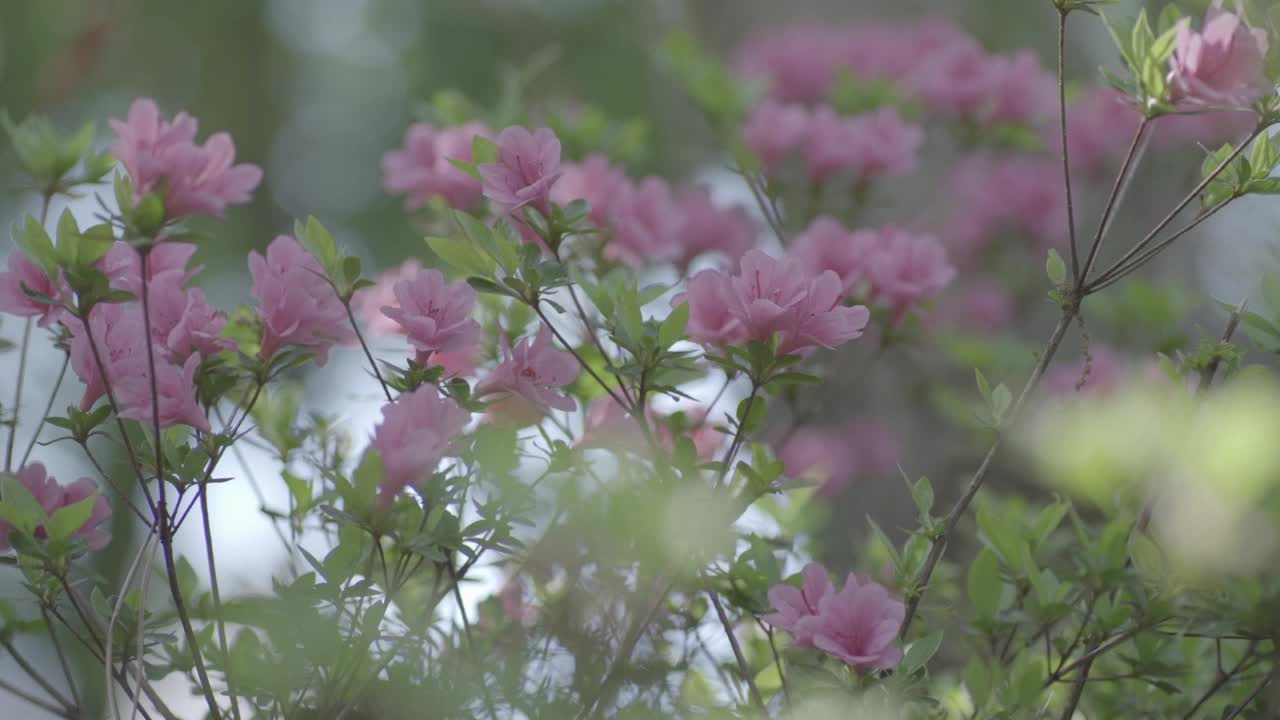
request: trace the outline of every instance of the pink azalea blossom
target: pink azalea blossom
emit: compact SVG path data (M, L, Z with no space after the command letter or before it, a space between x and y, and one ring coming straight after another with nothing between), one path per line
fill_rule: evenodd
M432 196L439 196L451 207L465 209L474 206L481 198L482 190L480 181L453 165L450 160L472 162L472 142L476 136L491 137L491 131L481 123L471 122L459 127L452 127L439 130L427 123L419 123L410 127L406 133L403 148L385 153L382 162L384 188L389 192L406 195L405 206L411 210L425 205Z
M803 582L801 589L788 584L775 585L768 592L768 598L774 611L764 616L763 621L792 635L792 647L813 648L813 626L808 620L819 615L821 602L834 591L826 570L821 564L811 562L805 565L802 571Z
M620 449L638 453L647 451L648 447L643 430L635 418L609 395L593 401L588 409L583 434L578 443L578 447ZM705 422L705 412L700 409L686 414L686 421L689 425L687 435L693 443L698 459L709 460L720 446L723 436L710 424ZM675 447L675 440L665 418L650 407L645 414L647 425L655 443L661 449L669 451Z
M74 532L74 537L81 539L93 550L100 550L110 543L110 533L102 527L112 514L111 508L105 496L99 492L97 484L89 478L82 478L66 486L59 484L54 477L48 475L44 464L35 462L15 471L12 475L32 494L39 505L50 518L60 509L74 504L96 495L92 510L87 520ZM7 550L11 545L10 535L15 527L0 519L0 550ZM34 537L42 540L48 537L46 529L42 523L36 527Z
M1045 70L1036 54L1029 50L1023 50L1009 56L994 56L988 60L986 70L989 87L987 102L980 115L979 121L984 125L1011 124L1024 124L1031 125L1044 118L1051 116L1057 109L1056 77Z
M685 267L696 257L710 253L719 253L735 264L746 251L756 246L757 229L751 220L740 207L725 208L714 205L710 193L701 188L690 188L678 192L675 197L675 211L679 220L675 244L678 249L677 265Z
M952 171L946 185L951 210L945 222L934 232L946 245L952 262L963 264L973 260L991 242L1006 233L1029 237L1045 247L1065 244L1066 237L1066 205L1062 185L1061 160L1042 155L977 153L959 161Z
M61 312L58 308L28 295L24 289L55 299L66 298L70 292L59 272L60 283L55 284L38 265L19 251L10 253L7 259L8 272L0 273L0 312L21 317L39 318L37 325L45 328L60 320Z
M766 98L753 109L742 128L742 140L760 161L766 174L771 174L777 171L789 154L800 149L810 131L812 122L810 112L803 107L782 104Z
M382 420L375 428L371 445L379 454L383 463L384 475L379 494L379 503L384 507L389 506L399 492L428 478L443 457L449 454L453 443L470 421L470 414L451 399L441 396L434 386L424 385L412 392L404 394L382 407Z
M527 337L519 341L513 349L504 334L502 338L503 361L480 382L476 389L476 397L494 394L504 394L511 400L526 404L540 415L551 409L571 411L578 407L574 399L554 391L574 383L579 373L579 367L575 358L569 353L557 350L552 346L552 334L544 324L532 340Z
M614 201L629 189L631 182L622 170L613 166L605 154L593 153L584 158L582 162L563 166L563 173L552 188L550 199L557 204L566 205L576 200L584 200L590 205L589 218L597 228L609 227Z
M739 275L731 277L718 271L703 271L690 280L688 291L672 300L674 304L690 303L690 318L687 330L691 339L704 344L735 344L750 340L766 341L775 333L779 334L778 353L806 352L818 346L833 348L860 336L869 319L869 311L863 306L845 307L840 304L843 295L841 281L835 273L827 271L815 276L808 275L793 261L776 259L759 250L750 250L741 259Z
M540 128L531 134L525 127L513 126L503 130L497 138L498 158L496 163L480 165L478 169L482 178L483 194L509 213L530 204L545 215L549 213L549 201L552 188L560 176L561 142L549 128Z
M665 180L657 177L648 177L635 186L625 186L611 202L613 233L603 249L604 257L635 267L674 259L680 252L677 234L680 228L680 221L670 189Z
M901 661L903 652L895 643L905 617L905 605L882 585L850 573L843 588L838 592L828 592L819 600L817 613L799 619L796 623L797 636L807 638L813 647L826 653L859 670L891 669Z
M87 410L106 393L106 385L98 364L99 358L108 378L113 380L119 367L133 367L134 358L141 358L145 364L146 340L144 319L141 312L121 303L96 305L90 313L88 326L94 339L92 344L83 323L75 319L69 319L67 324L71 332L70 351L70 363L74 372L86 386L80 404L80 410ZM94 343L99 354L94 355Z
M873 300L888 306L895 317L899 317L942 291L956 275L956 269L950 265L945 248L934 237L913 235L893 225L879 231L876 242L868 253L865 272Z
M473 348L480 342L481 326L471 317L476 301L476 291L464 282L448 284L440 271L432 267L419 271L413 279L399 280L394 287L397 304L382 307L382 313L399 324L421 357L434 352L462 352Z
M977 41L967 36L947 44L925 58L910 79L909 93L922 102L931 113L946 117L976 117L990 102L992 89L989 56Z
M778 458L784 463L787 477L794 479L807 479L820 483L814 495L827 498L839 496L856 480L867 478L886 478L896 472L899 459L899 441L891 428L874 419L858 419L842 427L826 428L804 427L793 433L778 451Z
M262 177L262 169L252 164L235 164L235 147L227 133L214 133L202 147L195 142L198 125L196 119L185 113L179 113L170 121L164 119L154 101L143 98L132 103L126 121L112 120L111 125L118 138L111 151L123 164L132 179L136 200L153 191L162 191L166 215L171 218L193 215L221 216L228 205L247 203Z
M845 294L851 294L865 275L868 256L877 241L876 233L872 231L851 232L830 216L819 216L800 234L792 242L788 254L809 274L815 276L825 271L832 271L839 277Z
M532 627L536 623L539 613L537 607L524 601L524 584L518 576L509 579L504 585L499 594L500 604L504 615L511 621L524 628Z
M398 302L394 288L396 284L403 280L413 280L422 269L421 263L415 258L409 258L398 266L383 272L375 278L374 285L357 291L353 299L354 310L367 326L373 336L388 337L404 335L404 329L400 324L383 313L383 308L387 306L396 306Z
M923 130L917 126L905 124L895 109L884 109L851 117L839 117L828 106L820 106L814 111L805 142L805 156L811 180L820 183L837 174L851 176L856 185L861 185L885 177L904 175L916 166L916 154L924 139Z
M737 65L742 74L766 80L771 98L790 103L814 103L829 97L837 77L844 38L830 28L818 26L796 26L753 38L740 53Z
M198 354L191 354L182 365L178 365L156 357L154 389L144 349L140 356L132 356L128 362L117 365L108 371L120 409L120 416L149 424L153 422L153 388L157 402L160 428L183 424L205 432L210 430L209 423L197 401L195 379L202 360Z
M1175 50L1170 60L1169 86L1172 100L1201 105L1246 106L1275 91L1275 84L1268 80L1265 73L1265 59L1269 49L1269 40L1266 30L1248 27L1244 19L1240 0L1235 1L1236 14L1222 9L1223 0L1215 0L1207 13L1202 31L1193 31L1189 17L1178 22Z
M116 241L98 263L98 267L107 277L112 288L125 290L141 296L141 256L137 248L124 241ZM147 258L148 282L154 282L157 276L173 272L178 273L178 285L184 285L202 270L203 266L188 269L189 262L197 250L196 244L166 241L158 243L151 248Z
M271 358L283 345L297 345L306 348L315 355L317 365L323 366L333 345L352 341L354 336L344 307L324 275L324 270L317 259L309 253L292 237L280 235L268 246L265 256L254 251L249 254L249 267L253 279L252 294L258 302L257 311L263 322L263 335L260 354L264 358Z
M159 275L147 286L153 342L169 361L180 364L193 354L207 357L236 346L234 342L220 336L226 324L225 315L209 304L202 289L182 287L182 271L170 271Z
M1070 159L1073 171L1101 175L1113 170L1112 166L1120 163L1141 120L1141 114L1131 103L1131 99L1123 92L1107 87L1096 87L1089 90L1068 107L1068 138ZM1059 124L1053 123L1045 126L1042 136L1045 145L1057 154L1061 153L1061 137ZM1162 123L1173 118L1164 118Z
M946 299L939 303L937 311L928 318L929 326L934 329L947 328L960 328L988 333L998 333L1008 329L1016 318L1017 312L1015 301L1008 288L992 278L982 277L953 292L949 292Z

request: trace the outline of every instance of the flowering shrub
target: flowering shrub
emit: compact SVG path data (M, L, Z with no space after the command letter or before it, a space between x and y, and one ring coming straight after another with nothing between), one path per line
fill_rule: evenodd
M201 288L194 238L251 199L264 174L220 132L199 143L196 118L139 98L112 127L111 155L94 152L92 129L62 139L37 117L7 128L42 209L18 224L0 285L0 309L21 327L0 489L0 550L29 593L24 604L0 603L0 643L35 684L0 689L60 717L362 718L845 717L889 718L1274 717L1277 707L1280 527L1280 388L1266 364L1247 364L1240 327L1265 354L1280 352L1280 278L1261 278L1265 310L1225 304L1227 328L1197 343L1183 329L1180 302L1136 276L1166 249L1244 196L1280 194L1270 127L1280 119L1274 13L1216 0L1202 22L1173 8L1112 28L1123 64L1103 85L1072 92L1029 51L997 55L944 21L791 28L752 39L727 66L678 33L665 44L663 64L705 115L751 205L734 207L700 186L641 176L550 108L506 109L414 124L382 163L384 186L428 233L420 254L374 276L313 217L247 255L251 302L218 309ZM228 559L210 523L211 498L229 484L263 481L287 488L288 507L264 509L290 559L260 594L222 592ZM343 353L361 358L381 400L380 419L369 428L344 423L301 398L300 376ZM46 340L83 387L78 404L40 409L22 395L29 349ZM78 688L65 661L66 689L25 660L9 638L39 630L82 655L104 688ZM95 471L65 487L49 475L40 458L65 439ZM1071 22L1099 22L1100 0L1041 0L1056 12L1060 44ZM108 213L86 227L69 211L50 221L52 199L94 193ZM1160 220L1137 236L1116 223L1136 193L1160 204ZM1157 159L1198 169L1197 180L1178 185L1174 173L1133 190L1140 166ZM111 551L128 562L118 584L89 571L86 558ZM871 487L886 480L911 514L873 512ZM902 203L897 182L927 175L935 195ZM174 540L202 532L203 556L184 558ZM136 527L138 547L107 532L111 517ZM1043 346L1020 341L1050 316L1057 318ZM185 683L201 705L193 711L163 688ZM922 478L927 450L948 462Z

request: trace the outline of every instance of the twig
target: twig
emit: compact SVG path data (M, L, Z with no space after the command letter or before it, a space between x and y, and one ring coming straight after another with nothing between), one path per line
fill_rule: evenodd
M1092 293L1105 288L1124 278L1144 265L1174 242L1212 217L1234 200L1238 196L1232 195L1202 213L1171 236L1126 262L1118 262L1093 281L1087 288L1087 292Z
M1096 648L1090 643L1086 648L1085 655L1088 659L1081 664L1078 672L1072 683L1070 691L1060 716L1060 720L1072 720L1081 699L1088 680L1088 676L1095 658L1089 655Z
M1080 277L1071 177L1068 146L1068 132L1065 75L1065 41L1068 10L1058 9L1058 82L1062 155L1070 248L1071 273L1073 279Z
M1247 305L1247 298L1240 302L1230 316L1219 344L1226 344L1230 342L1236 330ZM1208 364L1202 369L1197 387L1197 393L1207 390L1211 384L1221 363L1220 355L1215 354Z
M19 653L10 640L0 641L0 646L4 647L23 671L29 677L55 701L65 708L71 709L77 707L59 691L35 668Z
M1150 123L1150 119L1144 118L1137 128L1123 163L1114 183L1103 212L1086 260L1080 273L1075 277L1077 285L1082 284L1091 271L1109 226L1112 214L1118 206L1122 188L1131 170L1135 165L1135 161L1142 138Z
M40 708L59 717L73 719L76 717L67 710L36 696L31 694L0 678L0 689L1 689L23 700L32 705Z
M74 676L67 661L61 642L58 638L47 610L42 607L41 613L53 647L65 677L74 702L77 707L81 707L81 700Z
M19 361L12 405L10 409L11 421L6 446L4 472L12 471L12 459L15 441L19 424L19 414L24 386L25 374L29 350L31 331L33 324L33 318L27 318L24 323L24 327L19 355Z
M49 397L47 404L39 422L32 435L19 463L19 467L25 466L37 442L54 404L69 365L70 354L64 354L63 363Z
M712 603L725 634L729 641L740 671L749 691L751 698L761 712L767 714L767 710L759 690L755 683L750 667L743 653L733 627L717 594L714 590L708 590L707 594Z
M359 328L350 305L350 298L343 300L340 297L349 319L351 325L367 359L381 387L388 402L392 402L393 398L389 388L383 378L374 357Z
M984 482L1002 442L1002 437L997 436L962 495L945 517L941 534L934 538L928 555L914 584L907 603L906 612L899 636L905 638L934 571L945 550L948 540ZM1072 304L1063 308L1062 314L1024 387L1008 413L1007 422L1015 421L1033 390L1037 387L1079 310L1078 304Z
M1250 643L1244 655L1236 665L1229 671L1225 673L1219 672L1213 683L1184 716L1182 720L1191 720L1203 705L1207 702L1232 680L1241 669L1245 667L1248 662L1253 659L1257 643L1255 641Z
M1232 720L1241 714L1261 693L1270 683L1274 677L1274 668L1255 688L1231 713L1223 718L1223 720Z

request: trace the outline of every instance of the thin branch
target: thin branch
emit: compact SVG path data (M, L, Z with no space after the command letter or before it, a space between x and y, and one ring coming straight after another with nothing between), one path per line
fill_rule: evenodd
M49 417L69 365L70 354L66 353L61 367L45 408L40 420L32 435L19 463L19 467L25 466L38 440L43 428Z
M0 679L0 689L1 689L30 704L57 716L73 720L78 716L65 709L27 692L3 679Z
M10 654L21 669L29 677L56 702L68 709L77 707L56 688L33 666L21 655L11 641L6 639L0 642L1 646Z
M47 610L42 607L41 613L61 668L63 672L76 707L81 707L81 701L74 674L71 670L62 646Z
M1223 720L1232 720L1238 716L1253 703L1261 693L1270 683L1276 674L1274 668L1250 693L1231 713L1223 718Z
M749 691L751 698L761 712L767 714L767 709L759 690L755 683L750 667L743 653L732 624L716 592L708 589L707 594L712 603L725 634L729 641L740 671Z
M1224 345L1230 342L1239 324L1241 317L1247 306L1247 298L1239 303L1229 318L1223 334L1218 344ZM1208 364L1202 369L1197 386L1197 393L1207 390L1211 384L1221 363L1221 357L1215 354Z
M1074 207L1068 145L1068 131L1065 74L1065 42L1068 11L1058 9L1058 83L1062 156L1069 232L1071 271L1073 280L1080 278L1076 230L1074 216Z
M1260 126L1208 175L1159 223L1137 244L1118 260L1113 267L1120 267L1143 251L1154 239L1162 231L1215 180L1266 128ZM1092 285L1086 279L1086 286Z
M1137 129L1108 198L1086 260L1080 273L1076 278L1077 287L1083 285L1092 268L1108 229L1112 215L1119 203L1122 189L1131 170L1136 164L1139 146L1151 120L1144 117Z
M1082 663L1076 676L1073 681L1059 720L1071 720L1074 716L1088 681L1088 676L1095 658L1089 656L1095 646L1087 644L1085 654L1088 659Z
M612 387L593 369L577 351L563 336L546 315L538 302L531 305L542 322L552 333L555 338L570 352L580 365L606 392L619 406L634 414L635 410L630 403L619 397Z
M983 484L1002 442L1002 437L997 436L960 498L944 518L942 533L933 540L930 551L909 595L904 621L899 636L905 638L934 571L946 548L948 541L962 517ZM1039 383L1061 344L1079 309L1077 303L1064 307L1061 315L1026 383L1007 416L1007 422L1012 423L1017 419L1028 398Z
M1085 291L1090 294L1105 288L1126 277L1147 263L1170 245L1212 217L1239 196L1232 195L1200 214L1188 224L1174 233L1173 235L1125 262L1118 262L1102 274L1089 285Z
M369 363L381 387L388 402L392 402L393 398L389 388L381 374L376 361L372 353L359 328L350 305L350 299L342 300L343 305L346 310L350 323Z

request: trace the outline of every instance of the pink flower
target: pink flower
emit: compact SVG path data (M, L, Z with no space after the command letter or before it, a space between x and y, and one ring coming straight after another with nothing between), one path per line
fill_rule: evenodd
M759 159L766 174L775 173L790 153L799 149L810 131L811 117L808 110L799 106L780 104L767 98L753 109L742 128L742 141Z
M375 428L370 446L380 454L385 474L379 492L379 504L384 508L389 506L399 492L428 478L443 457L449 455L454 441L470 421L470 414L451 399L441 396L433 385L423 385L412 392L404 394L382 407L382 420Z
M696 342L707 344L735 344L750 340L766 341L775 333L779 334L779 354L806 352L818 346L833 348L860 336L869 319L869 311L863 306L847 307L841 306L842 288L838 275L828 271L815 276L808 275L793 261L775 259L757 249L745 253L740 263L740 273L732 278L718 271L703 271L690 280L688 291L674 299L672 303L690 302L689 336Z
M125 290L141 296L141 255L135 247L124 241L116 241L98 263L98 267L107 277L112 288ZM178 284L183 286L201 270L202 265L188 271L187 266L198 249L194 244L179 242L166 241L158 243L150 250L147 261L149 284L162 274L175 272L179 274Z
M801 589L788 584L776 585L768 591L768 598L775 611L762 617L765 622L792 635L791 647L808 648L814 647L811 625L808 620L818 615L822 600L835 593L826 570L821 564L811 562L805 565L802 571L803 581Z
M174 218L190 215L222 216L227 205L247 203L262 177L261 168L251 164L234 165L235 151L231 137L225 133L213 134L203 146L195 144L198 121L185 113L178 113L171 122L163 119L155 102L144 98L132 103L126 121L111 120L111 125L118 138L111 151L123 163L133 182L136 200L153 191L162 191L167 217Z
M839 496L855 480L869 478L886 478L897 471L899 455L899 444L896 434L881 422L871 419L860 419L840 428L819 428L805 427L796 431L778 451L778 457L785 465L787 477L795 479L808 479L820 483L814 495L826 498Z
M1070 158L1074 172L1099 173L1110 170L1121 161L1141 120L1141 113L1131 105L1131 99L1123 92L1107 87L1097 87L1091 89L1068 108L1068 138ZM1059 126L1055 123L1046 126L1043 134L1044 144L1060 156L1061 137ZM1159 128L1172 117L1161 119Z
M389 306L396 306L398 302L394 288L396 284L403 280L412 280L423 269L421 264L416 258L409 258L401 264L378 275L373 286L367 287L358 291L353 298L354 309L368 327L369 331L372 335L386 337L404 335L404 330L401 325L384 314L382 308Z
M508 212L530 204L544 214L549 214L549 200L552 187L560 176L561 142L550 129L540 128L531 134L525 127L513 126L503 130L497 138L498 159L496 163L479 165L484 195Z
M931 328L955 327L987 333L999 333L1009 328L1017 314L1014 298L1008 289L994 279L983 277L948 295L945 301L940 302L937 311L928 319Z
M184 424L205 432L210 430L209 424L197 401L195 377L202 361L198 354L191 354L181 366L157 357L155 361L155 378L154 389L158 407L159 425L163 428ZM153 406L152 401L153 385L144 349L140 356L131 356L128 362L116 365L108 371L120 409L120 416L149 424L153 422Z
M461 126L438 130L429 124L421 123L411 126L406 133L403 149L387 152L382 159L384 186L388 192L406 194L405 205L408 210L424 206L432 196L439 196L451 207L463 209L473 207L479 200L482 192L480 181L453 165L450 160L472 162L472 143L475 136L491 137L491 131L481 123L473 122Z
M249 254L249 267L253 280L252 293L258 302L258 311L264 326L260 354L264 359L272 357L283 345L296 345L306 348L316 356L317 365L324 366L330 348L337 344L353 341L354 336L344 307L326 278L320 262L290 236L282 235L274 239L268 247L264 256L255 251Z
M180 364L193 354L207 357L236 346L233 340L220 337L226 322L225 316L207 302L204 291L198 288L184 288L180 285L182 274L176 270L158 276L148 287L148 293L153 341L168 360Z
M607 157L599 153L592 153L579 163L565 165L561 176L552 188L550 199L557 204L566 205L576 200L586 200L590 207L589 218L596 227L604 228L610 225L613 204L630 186L630 181L623 171L611 165Z
M673 259L679 252L678 242L679 218L668 184L659 177L648 177L635 186L624 186L611 203L612 224L615 232L603 248L604 257L635 267Z
M729 276L722 272L713 270L703 270L689 279L686 292L673 300L673 304L686 301L690 307L686 331L690 340L703 345L736 345L746 341L746 330L742 323L732 311L729 299L734 291Z
M774 32L752 39L740 53L737 65L744 74L765 79L771 97L783 102L811 103L826 99L830 94L837 76L844 38L830 28L818 26L800 26Z
M1222 0L1215 0L1208 12L1201 32L1192 31L1190 19L1184 18L1177 25L1176 47L1170 61L1169 79L1171 99L1192 104L1228 106L1246 106L1275 91L1275 84L1267 79L1264 66L1269 47L1269 39L1266 30L1250 28L1245 22L1239 0L1235 3L1237 14L1222 10Z
M578 443L578 447L616 449L642 453L648 449L643 430L638 421L609 395L593 401L588 409L583 434ZM723 435L710 425L704 422L705 413L699 410L687 414L686 420L689 424L688 435L700 459L710 459L720 446ZM669 451L675 446L675 440L666 420L650 407L645 413L646 422L654 442L659 448Z
M884 177L904 175L916 166L916 154L924 139L923 130L917 126L905 124L895 109L884 109L848 118L838 117L831 108L823 105L814 111L805 145L805 155L811 180L822 183L835 174L850 175L858 186Z
M56 307L28 295L24 289L55 299L67 297L70 292L59 272L60 283L55 284L39 266L20 252L10 252L7 260L8 272L0 273L0 312L22 317L37 317L39 327L47 327L60 319L61 311Z
M14 477L31 492L37 502L50 518L60 509L96 495L91 513L82 526L75 531L74 537L84 540L91 550L100 550L110 542L110 533L100 527L113 514L107 500L99 491L95 482L88 478L82 478L67 486L60 485L54 477L48 475L45 467L39 462L30 464L13 473ZM10 535L15 527L0 519L0 551L10 548ZM47 539L47 530L42 524L35 528L35 539Z
M980 122L987 126L1001 124L1032 124L1053 114L1057 110L1056 78L1045 70L1036 54L1029 50L1022 50L1011 56L994 56L988 60L986 70L989 87L987 102L981 113Z
M552 335L544 324L534 339L524 338L512 349L504 333L502 340L503 361L476 387L476 397L498 393L506 394L510 399L524 401L541 415L548 409L572 411L578 406L572 398L553 391L571 384L577 379L579 368L577 361L571 354L556 350L552 345Z
M675 197L675 212L679 219L675 243L679 254L675 263L684 268L695 258L706 253L719 253L736 264L743 254L756 245L757 233L755 225L741 208L722 208L714 204L709 193L701 188L690 188L677 193Z
M910 80L910 92L926 106L932 113L946 117L975 117L989 103L991 96L991 79L989 57L980 44L969 36L962 36L946 44L924 58Z
M1062 184L1061 160L1046 156L1022 154L999 155L982 153L970 156L957 163L947 182L947 196L953 211L936 233L946 245L954 263L972 260L989 243L1004 233L1028 236L1044 246L1061 245L1066 241L1066 207Z
M438 352L461 352L475 347L480 339L481 327L471 316L476 302L476 291L464 282L447 284L443 274L434 268L428 268L418 272L414 278L397 281L394 287L397 304L383 307L381 312L401 326L414 348L422 355Z
M866 260L866 275L873 299L888 306L895 317L899 317L942 291L955 276L956 270L948 263L946 249L932 236L915 236L892 225L880 230Z
M849 294L864 277L869 253L877 242L875 231L850 232L834 219L828 216L820 216L813 221L806 230L794 239L788 253L808 274L815 276L825 271L832 271L839 277L844 293Z
M905 617L905 605L891 594L884 586L851 573L847 578L844 588L838 593L827 592L819 601L817 614L799 618L796 624L798 636L808 638L814 648L823 651L856 669L891 669L902 659L902 651L894 644Z

